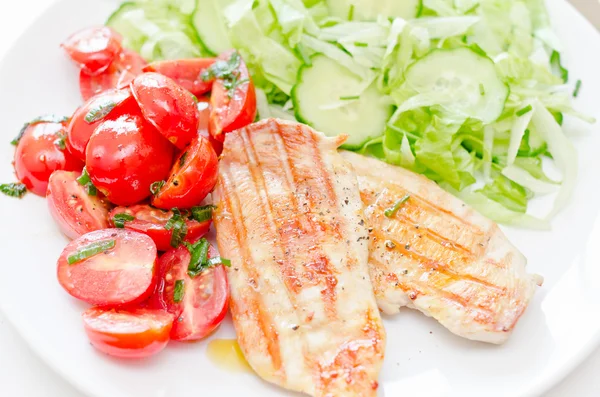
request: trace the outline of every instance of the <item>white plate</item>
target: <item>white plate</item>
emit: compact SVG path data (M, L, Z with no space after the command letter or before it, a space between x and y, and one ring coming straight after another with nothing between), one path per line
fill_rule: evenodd
M500 347L471 342L455 337L432 320L409 310L385 320L388 336L386 361L381 376L381 396L528 396L541 394L570 372L600 342L600 224L597 213L600 206L599 165L600 132L597 128L569 121L566 128L580 151L580 177L573 203L555 219L552 232L506 230L509 236L529 259L529 271L545 275L546 282L536 295L509 342ZM108 397L141 396L145 397L215 395L272 396L286 394L283 390L269 385L252 375L224 372L210 363L206 354L206 343L186 344L172 343L164 353L151 360L132 362L117 361L97 353L88 343L81 326L80 314L86 306L69 297L56 282L55 261L67 241L56 229L42 199L29 195L21 201L2 197L0 203L3 260L0 264L0 307L28 342L50 366L87 394ZM0 181L13 181L11 166L13 150L8 143L24 121L43 113L71 114L79 102L77 71L57 46L63 39L79 28L102 23L116 5L116 1L64 0L52 7L19 39L0 67L0 98L2 141L0 148ZM564 0L550 1L551 11L565 48L564 53L573 80L582 79L584 84L576 106L600 119L600 38L594 28ZM234 337L233 330L228 319L215 337Z

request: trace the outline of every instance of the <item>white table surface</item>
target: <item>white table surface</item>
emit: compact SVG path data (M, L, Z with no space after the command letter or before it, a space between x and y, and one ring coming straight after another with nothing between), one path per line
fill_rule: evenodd
M13 397L81 397L84 396L58 376L38 358L0 312L0 396ZM20 0L11 2L10 7L5 8L0 14L0 59L19 35L53 0ZM600 397L600 350L598 350L577 369L545 397ZM592 0L572 0L576 4L584 9L584 13L600 23L600 7Z

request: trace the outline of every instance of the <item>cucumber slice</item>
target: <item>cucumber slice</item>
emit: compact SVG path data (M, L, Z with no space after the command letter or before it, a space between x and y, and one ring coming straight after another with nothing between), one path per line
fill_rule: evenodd
M349 149L358 149L366 142L373 138L383 134L387 122L392 112L392 107L382 101L382 95L378 90L374 82L365 88L365 82L347 69L335 61L321 54L311 56L311 64L302 66L298 74L298 81L292 90L291 95L297 120L309 125L329 136L335 136L342 133L348 134L349 138L343 147Z
M399 17L405 19L412 19L417 17L420 13L422 9L422 0L326 0L327 5L332 15L341 19L365 21L375 21L380 16L387 18L394 18Z
M143 10L140 5L132 2L125 2L110 16L106 22L106 26L110 27L119 33L123 36L123 45L127 48L139 52L148 37L160 31L158 27L147 19Z
M222 11L236 0L197 0L197 6L192 18L192 22L201 40L209 51L214 54L218 54L234 47L233 46L229 37L225 19Z
M406 84L415 91L423 98L427 98L430 102L440 104L447 109L460 115L480 120L486 123L490 123L496 120L502 113L509 94L509 89L497 72L493 61L469 48L464 47L450 50L438 49L434 50L410 66L405 73Z
M180 0L180 5L172 5L163 1L161 2L129 2L122 4L120 8L111 15L105 24L120 33L123 37L124 46L140 53L142 57L148 61L199 57L208 54L191 24L190 16L182 13L180 7L186 3ZM186 9L191 12L188 5Z

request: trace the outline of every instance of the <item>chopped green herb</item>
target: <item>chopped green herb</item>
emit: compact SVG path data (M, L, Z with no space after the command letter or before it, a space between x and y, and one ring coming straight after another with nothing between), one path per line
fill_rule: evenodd
M185 283L183 279L180 279L175 282L174 290L173 295L173 300L175 303L179 303L182 301L185 294Z
M359 95L356 95L352 96L342 96L338 98L341 100L356 100L360 99L360 97Z
M516 115L516 116L520 117L532 111L533 109L531 105L529 105L519 110L515 113Z
M230 267L231 265L231 261L228 259L227 259L220 257L213 257L208 260L208 266L213 266L221 264L227 267Z
M193 207L191 210L191 218L199 222L204 222L208 220L212 219L213 210L217 208L216 207L212 205L206 205L208 206L203 206Z
M97 190L95 186L94 186L88 173L86 167L84 167L81 175L77 180L78 183L83 186L86 187L88 195L92 196L96 196L97 194Z
M68 117L61 117L54 115L44 115L36 118L24 124L16 138L11 141L11 144L16 146L24 134L28 127L36 124L45 122L52 123L63 123L68 121Z
M188 152L186 150L181 156L179 160L179 166L181 169L185 163L185 161L187 157Z
M305 48L302 44L303 43L298 43L296 46L296 51L302 60L305 65L310 66L312 65L312 61Z
M368 47L368 43L362 42L354 42L354 46L359 47Z
M480 95L483 96L485 95L485 88L483 84L481 83L480 82L479 87Z
M582 81L580 80L579 79L576 83L575 89L573 93L573 97L578 97L582 84Z
M193 244L185 243L186 246L191 255L190 262L188 266L188 274L190 277L194 277L201 273L206 266L208 258L209 243L204 237Z
M153 182L150 186L150 190L153 195L157 195L161 188L164 186L165 182L164 180L160 180L162 181L157 181Z
M7 184L0 184L0 192L1 192L8 196L13 197L21 198L26 194L27 190L25 185L21 183L9 183Z
M218 257L208 258L208 253L210 245L206 239L202 238L195 243L194 244L184 243L191 254L191 258L188 267L188 275L192 278L196 277L208 268L222 264L226 266L230 266L231 262L224 258Z
M95 242L81 248L74 253L68 256L67 259L68 264L72 265L89 258L98 254L109 250L115 247L116 240L107 240Z
M227 89L229 98L232 98L237 87L249 81L247 78L241 79L240 67L241 63L241 55L236 51L233 52L228 60L220 60L216 62L201 74L201 79L206 82L216 78L222 80L223 86Z
M554 74L560 76L564 83L567 83L569 79L569 71L565 68L562 66L560 53L556 51L553 51L550 59L550 63Z
M354 16L355 7L354 4L351 4L349 8L348 15L348 20L351 21L353 20Z
M125 222L134 221L135 217L129 214L125 213L117 213L113 218L113 223L115 227L120 228L124 228L125 226Z
M65 150L66 148L66 134L60 133L57 134L58 138L54 141L54 143L58 148L60 150Z
M198 104L199 100L198 102L198 99L194 94L190 93L190 96L191 94L193 101L196 103L194 104Z
M175 248L179 247L184 240L187 234L187 225L185 220L182 216L180 211L176 208L172 209L173 215L166 224L165 227L166 230L172 230L172 234L170 242L171 246Z
M84 119L86 123L91 124L100 120L107 116L112 110L116 107L117 103L111 100L105 100L104 102L99 104L93 108L89 110Z
M405 202L409 200L410 197L411 196L407 194L399 200L391 207L387 209L384 211L384 215L389 218L393 218L400 208Z

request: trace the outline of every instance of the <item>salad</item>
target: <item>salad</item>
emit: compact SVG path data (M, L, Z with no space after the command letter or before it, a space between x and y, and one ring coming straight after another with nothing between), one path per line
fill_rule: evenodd
M570 102L582 88L561 64L560 43L553 33L543 0L176 0L125 2L106 23L124 36L124 46L137 51L148 60L210 56L234 47L243 55L256 87L259 118L296 119L330 135L349 134L345 148L375 157L427 176L497 222L532 228L549 228L552 217L566 204L574 188L577 172L576 152L561 128L565 115L595 121L575 111ZM527 215L530 198L555 193L554 208L542 219ZM554 163L563 176L559 181L549 177L543 163Z
M2 184L2 192L19 198L27 191L46 198L50 213L63 233L72 240L63 251L57 263L58 282L70 295L94 306L83 314L85 330L93 346L110 355L129 358L147 357L161 351L170 340L189 341L203 339L218 327L228 310L229 288L224 267L231 263L220 256L205 237L211 225L213 206L202 204L217 182L218 158L225 133L252 123L256 115L255 91L244 62L236 51L228 51L215 58L188 59L147 63L139 54L122 46L122 37L109 27L93 27L73 34L61 45L68 56L81 68L79 78L81 95L85 102L70 117L42 116L27 122L12 143L16 146L14 166L19 183Z

